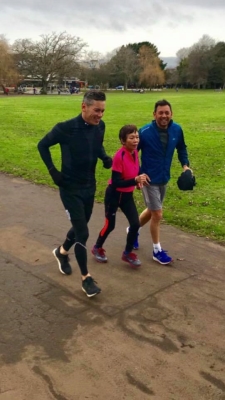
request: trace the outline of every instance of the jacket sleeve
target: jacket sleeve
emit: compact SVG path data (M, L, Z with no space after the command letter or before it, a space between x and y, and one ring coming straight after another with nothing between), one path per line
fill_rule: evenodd
M139 141L138 145L137 150L140 151L142 147L142 131L143 130L139 129Z
M99 127L100 133L101 131L102 139L101 146L98 154L98 158L102 160L103 164L103 167L107 169L110 169L112 165L112 158L108 155L107 155L104 147L103 144L104 139L105 125L103 121L101 121L101 125Z
M104 147L103 144L102 145L99 152L98 158L102 160L103 162L107 159L108 159L109 156L107 155Z
M187 147L185 143L184 136L182 129L181 128L181 132L179 140L176 147L178 155L178 158L182 166L186 165L189 166L189 162L188 157Z
M132 186L135 186L137 184L134 178L133 179L129 179L125 180L122 178L122 174L120 172L114 171L112 169L112 184L113 188L124 188Z
M49 148L54 145L62 143L63 136L61 127L59 126L62 124L57 124L51 131L40 140L37 146L41 157L47 168L49 170L54 167L54 165Z
M109 156L107 155L103 144L104 140L105 128L105 124L102 120L98 128L99 129L101 133L102 139L101 147L98 154L98 158L102 160L103 162L107 159L108 159Z

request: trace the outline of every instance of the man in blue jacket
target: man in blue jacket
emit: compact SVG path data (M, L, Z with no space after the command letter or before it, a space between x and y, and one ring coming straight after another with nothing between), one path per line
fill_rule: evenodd
M161 100L156 102L153 115L155 120L142 127L139 132L140 141L138 147L141 152L141 173L147 174L150 178L150 186L143 186L143 194L145 202L147 208L140 214L140 226L144 225L150 220L150 229L153 245L153 260L165 265L170 263L173 259L161 248L160 241L160 222L162 218L162 208L166 190L166 186L170 178L170 170L175 148L177 151L179 160L184 171L190 169L187 151L182 128L172 120L172 108L170 103L166 100ZM138 239L134 244L134 248L139 248Z

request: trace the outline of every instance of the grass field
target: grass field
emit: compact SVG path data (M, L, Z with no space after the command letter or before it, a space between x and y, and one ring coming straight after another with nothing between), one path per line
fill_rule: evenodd
M172 177L169 184L164 209L164 218L165 222L202 236L206 236L225 244L225 117L225 93L209 91L167 91L163 93L147 93L143 94L131 93L107 93L107 106L104 118L106 125L105 148L109 154L113 155L120 145L118 139L118 132L121 126L128 123L134 123L140 127L151 120L154 103L161 98L165 98L172 103L175 121L181 124L183 128L192 168L196 177L197 185L193 192L182 192L178 190L176 183L177 178L182 171L175 154L172 167ZM37 150L37 142L58 122L71 118L80 112L81 96L49 96L12 96L0 98L1 128L1 143L0 170L32 181L36 183L54 186L42 161ZM97 193L96 200L101 202L104 196L104 192L110 172L102 168L100 161L97 168ZM56 166L60 167L60 154L58 145L51 149ZM144 207L141 193L136 190L135 195L140 212Z

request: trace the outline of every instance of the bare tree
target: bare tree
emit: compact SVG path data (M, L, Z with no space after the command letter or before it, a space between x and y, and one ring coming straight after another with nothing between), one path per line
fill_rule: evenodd
M179 64L177 68L179 78L179 82L185 86L190 86L200 88L200 87L205 88L207 84L208 80L209 72L211 68L212 64L212 58L210 55L210 51L215 47L216 41L208 35L203 35L198 41L188 48L184 48L180 49L177 53L177 57L179 58Z
M106 64L102 64L97 68L84 68L86 67L81 68L80 73L80 79L85 81L89 84L87 85L93 86L97 89L99 87L103 89L107 89L108 88L109 76L110 75Z
M19 75L15 67L13 57L11 53L10 47L7 41L3 35L1 35L0 40L0 84L3 88L4 92L5 90L5 86L10 85L17 85L19 77Z
M183 59L187 58L191 51L191 47L187 48L182 48L177 51L176 55L179 61L183 60Z
M100 52L96 51L84 51L83 53L83 57L82 57L84 61L100 60L104 57L103 56Z
M188 71L190 79L191 84L199 89L201 86L205 88L207 82L210 66L211 68L211 61L209 58L208 50L203 48L197 48L197 47L189 54L188 61Z
M110 60L108 64L108 68L111 73L111 74L116 76L118 81L122 84L123 82L124 89L127 90L128 83L132 81L137 73L137 72L139 68L139 61L136 53L128 46L122 46L117 52L115 56Z
M180 61L181 60L188 57L192 51L196 50L200 48L209 49L215 46L216 42L215 39L214 39L208 35L205 34L195 43L191 46L186 48L180 48L176 54L176 55Z
M43 93L47 93L47 88L48 82L50 82L54 79L72 74L77 64L78 59L86 45L79 37L72 36L65 32L63 32L58 34L54 32L46 35L41 35L41 39L35 42L29 39L22 39L16 41L13 46L13 49L16 62L19 69L25 76L29 76L37 78L42 81Z
M209 58L210 58L212 62L208 78L209 82L214 88L219 87L224 89L225 87L225 42L218 42L215 46L215 47L210 50L209 54Z
M116 48L111 51L106 53L103 57L104 62L109 62L117 53L120 49L122 47L118 47Z
M161 68L160 65L160 61L159 57L155 54L154 50L147 46L142 46L139 51L139 59L141 67L141 72L139 78L139 82L144 85L151 88L160 85L164 84L165 80L165 76L164 72Z
M189 66L188 57L181 59L179 64L176 69L177 70L178 80L178 84L179 84L185 87L188 87L190 83L189 68Z
M170 87L177 86L179 78L178 76L178 72L176 68L168 68L164 70L165 74L165 81L166 85L169 85Z
M209 50L211 48L215 46L216 42L216 40L208 35L206 34L204 34L199 40L199 41L192 46L192 49L197 48L195 47L199 48L204 47L204 48Z

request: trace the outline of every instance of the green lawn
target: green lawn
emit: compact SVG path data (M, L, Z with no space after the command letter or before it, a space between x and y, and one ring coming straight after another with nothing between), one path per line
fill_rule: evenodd
M108 153L113 155L120 145L118 139L118 132L121 126L128 123L133 123L140 127L151 120L154 103L164 97L172 103L174 115L174 120L182 125L188 147L190 161L197 180L197 185L193 192L182 192L177 189L176 180L182 170L175 154L172 169L172 177L168 187L164 210L164 218L166 222L194 233L212 238L225 243L225 121L225 93L209 91L166 91L162 93L107 93L107 106L104 118L106 125L105 147ZM1 143L0 170L39 183L54 186L42 161L37 150L37 142L58 122L71 118L79 113L82 97L63 95L34 96L29 96L0 97L1 131ZM102 201L110 172L102 168L99 161L97 171L97 190L96 201ZM139 210L142 210L144 206L141 194L137 190L135 194ZM60 155L57 145L52 151L57 166L60 166Z

